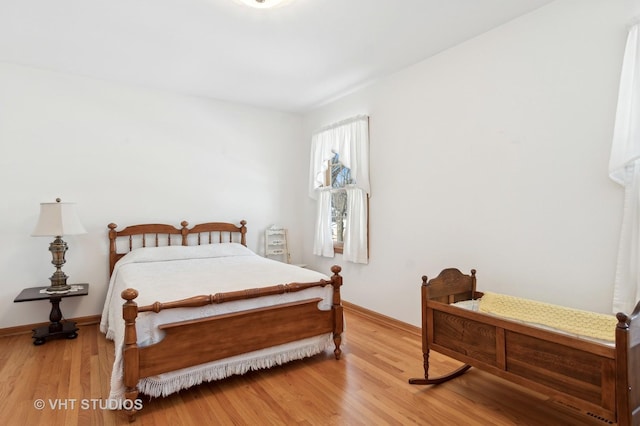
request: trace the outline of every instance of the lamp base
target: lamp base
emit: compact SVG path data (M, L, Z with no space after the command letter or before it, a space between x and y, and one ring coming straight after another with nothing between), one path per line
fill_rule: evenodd
M51 286L45 290L49 293L66 293L71 289L71 285L67 285L67 280L68 276L60 269L66 263L65 254L68 248L67 243L62 240L60 236L57 236L55 240L50 245L49 250L52 254L53 259L51 263L56 267L56 270L50 278Z

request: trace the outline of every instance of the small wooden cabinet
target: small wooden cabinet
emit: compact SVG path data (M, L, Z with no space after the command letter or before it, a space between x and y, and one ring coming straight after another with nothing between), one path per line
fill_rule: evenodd
M288 240L287 229L273 225L265 231L265 257L281 261L286 263L290 263L290 254L288 246Z

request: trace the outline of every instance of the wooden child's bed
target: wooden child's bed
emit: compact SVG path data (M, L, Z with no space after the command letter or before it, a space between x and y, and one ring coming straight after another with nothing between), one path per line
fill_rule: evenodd
M459 376L472 366L550 396L557 401L601 420L623 426L640 424L640 321L637 317L640 311L640 302L631 315L617 314L617 327L615 324L615 344L608 344L571 335L500 317L455 306L456 302L480 298L484 295L476 290L475 269L468 275L462 274L457 268L444 269L436 278L427 281L427 276L422 278L422 337L424 377L409 379L410 384L439 384ZM462 362L462 366L448 374L438 377L429 377L429 353L431 349Z
M113 368L110 398L119 399L133 421L139 403L135 402L139 392L160 396L188 387L191 383L222 378L252 369L263 368L319 353L333 340L335 358L339 360L343 318L340 294L342 282L339 266L333 266L331 278L310 270L262 258L246 248L246 231L245 220L238 226L228 223L203 223L190 228L185 220L179 228L163 224L132 225L118 232L115 224L108 224L110 244L109 257L111 280L100 328L116 343L116 362ZM191 270L204 271L208 293L190 289ZM154 330L146 331L141 320L153 325ZM139 277L150 276L153 282L147 283ZM217 262L209 276L209 262ZM226 281L235 281L230 288ZM136 298L145 304L139 307Z

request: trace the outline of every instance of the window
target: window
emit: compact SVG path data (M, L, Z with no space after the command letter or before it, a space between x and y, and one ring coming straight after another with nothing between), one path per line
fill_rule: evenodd
M333 246L335 252L342 253L344 242L344 232L346 225L347 201L347 195L346 186L352 184L351 172L350 168L344 166L340 161L338 153L334 153L332 159L328 161L325 186L331 187L331 225Z
M317 201L317 211L314 244L314 254L333 258L335 252L343 253L344 260L360 263L368 263L368 198L370 194L368 156L368 117L360 116L336 124L315 133L312 139L312 147L310 167L309 195Z

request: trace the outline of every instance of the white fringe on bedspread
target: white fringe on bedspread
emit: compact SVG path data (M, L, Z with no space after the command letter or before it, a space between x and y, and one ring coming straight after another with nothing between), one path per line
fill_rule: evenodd
M330 334L304 339L305 344L301 345L299 341L294 344L287 344L225 359L215 362L141 379L138 384L138 388L141 393L153 397L166 396L179 391L205 382L222 379L234 375L242 375L249 371L269 368L315 355L327 349L332 344L332 335ZM117 381L112 379L110 399L120 400L124 399L124 389L122 385L122 374ZM274 352L275 348L281 349Z

